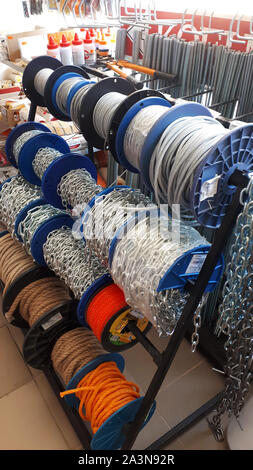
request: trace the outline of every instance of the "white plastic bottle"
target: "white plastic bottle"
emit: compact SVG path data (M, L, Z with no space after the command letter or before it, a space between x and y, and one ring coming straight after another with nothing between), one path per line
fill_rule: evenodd
M62 36L62 39L60 43L60 53L61 61L63 65L71 65L73 64L72 51L71 43L72 42L68 41L64 33Z
M74 39L72 42L72 48L73 64L76 65L80 65L84 64L84 53L83 42L79 37L77 33L75 33Z
M60 52L58 44L55 42L53 36L51 36L50 35L49 40L47 47L47 55L48 55L57 59L60 60Z
M84 47L84 54L85 64L90 65L94 65L96 61L96 54L95 47L94 43L91 38L90 35L89 31L86 31L86 36L84 40L83 39Z

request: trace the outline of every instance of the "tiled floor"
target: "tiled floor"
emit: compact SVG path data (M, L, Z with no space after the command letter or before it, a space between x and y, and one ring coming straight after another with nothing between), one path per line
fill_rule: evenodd
M25 365L22 355L23 334L19 329L8 324L0 311L0 449L83 449L81 444L50 386L42 372ZM213 396L223 389L223 377L214 372L205 358L198 352L192 353L188 342L184 339L169 373L157 397L157 405L155 413L151 420L139 435L134 446L138 450L143 449ZM155 370L155 367L147 352L138 344L130 350L123 353L126 363L125 375L138 383L144 392ZM225 442L219 443L215 441L204 419L168 446L170 450L185 449L201 449L222 450L227 448ZM150 330L149 337L159 349L165 347L165 341L157 336L155 330Z

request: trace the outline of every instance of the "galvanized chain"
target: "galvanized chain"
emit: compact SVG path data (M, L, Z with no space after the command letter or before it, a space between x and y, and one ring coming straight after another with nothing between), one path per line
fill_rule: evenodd
M191 338L192 352L194 353L196 350L199 343L199 330L201 327L202 320L201 317L202 309L207 301L209 293L205 293L202 297L201 301L199 303L194 315L193 319L194 331Z
M22 133L18 138L17 138L13 146L13 154L15 158L17 165L19 160L19 155L21 150L23 146L28 140L37 135L42 133L42 131L40 130L33 130Z
M103 263L108 266L109 250L111 242L117 230L131 217L142 208L150 204L150 200L138 190L133 190L129 188L123 188L116 190L116 189L105 195L98 196L96 201L92 208L87 212L83 220L83 231L84 237L91 251L93 251Z
M155 327L160 334L167 335L172 334L176 325L189 294L178 289L167 288L167 292L158 292L160 282L174 263L185 253L208 242L193 228L180 224L180 236L174 238L172 227L172 218L156 215L152 217L148 211L141 211L138 222L121 235L115 249L111 266L111 274L115 283L123 289L127 303L134 309L144 314Z
M46 170L52 162L61 156L62 156L62 153L52 148L48 147L43 147L45 148L40 148L37 152L32 163L33 169L35 173L38 177L41 181L43 176L43 175Z
M25 180L21 175L13 176L9 181L4 182L1 188L0 193L0 217L3 223L7 228L13 237L15 237L15 223L17 216L22 209L29 203L38 199L42 198L42 194L41 189L37 186L32 185Z
M43 248L44 258L49 268L54 271L56 275L60 277L72 291L74 294L76 299L80 299L89 286L96 280L108 272L105 267L103 267L97 257L93 255L85 244L83 240L77 240L73 237L71 229L63 226L61 229L53 230L48 236Z
M224 395L214 414L208 421L211 428L217 440L223 440L224 431L222 425L222 416L226 413L233 415L238 419L250 386L253 374L253 307L252 303L253 297L253 275L252 271L253 259L253 180L251 180L247 188L241 192L241 201L243 208L237 219L235 230L235 240L231 248L231 259L226 269L227 278L223 290L223 301L219 309L220 316L217 322L216 331L218 335L222 332L229 336L225 344L226 358L226 362L224 367L225 383L225 388Z
M68 209L77 208L80 212L84 209L86 205L93 197L104 189L102 186L96 184L96 182L91 176L89 172L84 169L76 169L69 172L62 177L60 182L58 185L57 192L61 199L63 204L64 208Z
M58 215L63 214L63 211L59 210L48 204L43 205L39 205L30 209L27 213L25 218L21 221L18 227L18 233L22 240L25 251L31 256L31 242L34 235L37 229L46 221Z

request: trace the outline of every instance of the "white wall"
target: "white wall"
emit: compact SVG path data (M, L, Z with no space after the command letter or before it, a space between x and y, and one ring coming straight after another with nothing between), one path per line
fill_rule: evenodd
M63 17L59 18L56 12L50 12L46 14L42 15L34 15L29 18L25 18L23 11L22 0L0 0L0 33L4 33L11 34L18 32L20 32L32 30L36 27L46 27L50 30L56 31L56 30L64 25Z

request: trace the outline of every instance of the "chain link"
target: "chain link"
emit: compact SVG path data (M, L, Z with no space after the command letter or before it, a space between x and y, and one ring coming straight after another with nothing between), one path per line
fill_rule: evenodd
M42 198L42 194L41 189L37 186L32 185L25 180L21 175L13 176L9 181L4 182L1 188L0 193L0 216L3 223L7 228L10 233L11 233L12 237L16 237L14 229L15 229L15 223L17 216L22 209L29 203L38 199Z
M43 175L46 170L52 162L61 156L62 156L62 153L52 148L46 147L41 147L37 152L32 163L33 169L35 173L41 181L43 176Z
M66 227L61 227L63 228L55 230L49 234L43 248L44 258L49 268L53 270L57 276L61 278L72 291L77 299L81 298L83 294L92 283L108 272L106 268L102 266L97 257L93 255L85 244L83 240L77 240L73 237L71 229Z
M229 337L225 343L226 361L224 368L225 380L225 389L223 397L213 415L208 421L211 428L217 440L222 440L224 433L221 420L224 414L233 415L238 419L250 386L253 373L253 307L252 303L253 297L253 275L252 270L253 256L253 182L252 179L247 187L242 192L241 197L241 201L243 208L237 219L235 230L235 240L231 248L231 259L226 270L226 281L223 290L223 301L219 308L219 317L216 327L216 334L224 333Z

